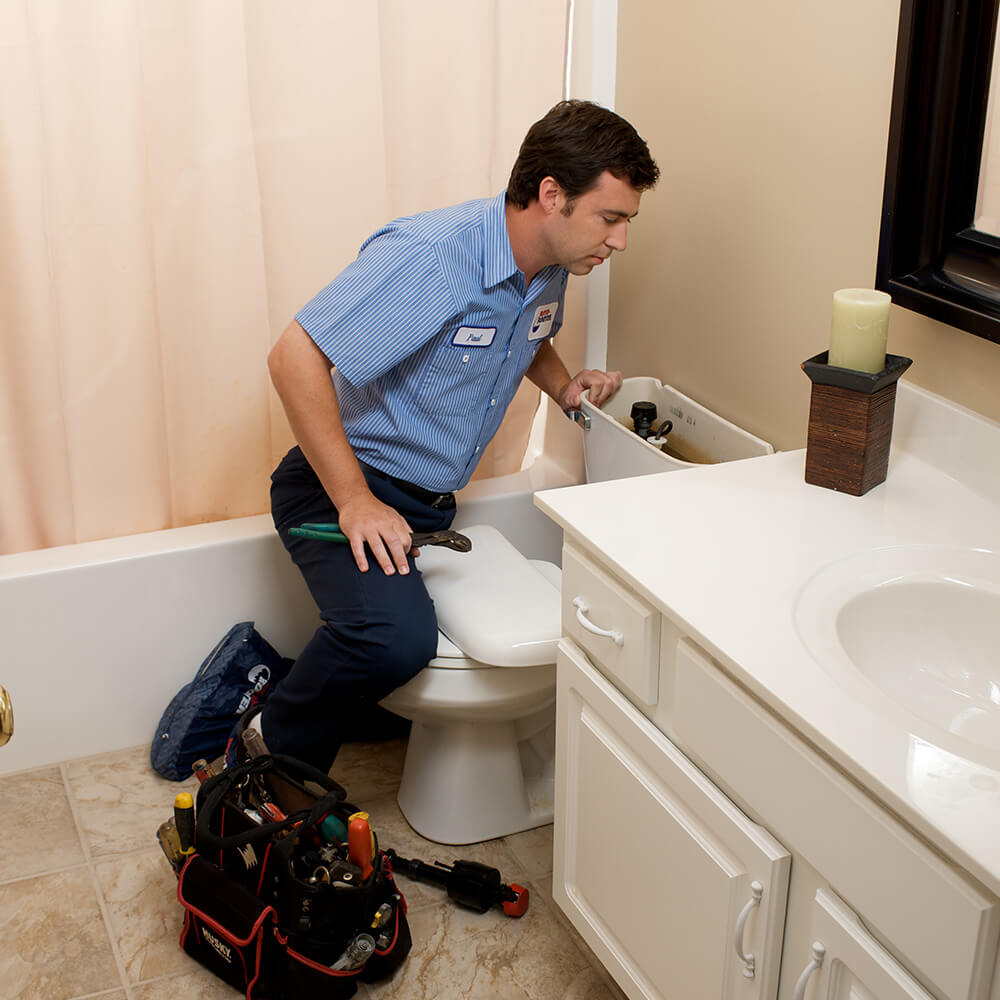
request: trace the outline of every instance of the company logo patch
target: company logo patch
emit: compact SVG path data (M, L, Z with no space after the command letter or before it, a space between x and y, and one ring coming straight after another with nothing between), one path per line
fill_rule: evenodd
M232 963L232 949L222 941L206 927L202 926L201 930L204 938L209 944L219 955L222 959L228 963Z
M259 860L252 844L247 844L237 848L247 870L249 870L257 866Z
M545 338L549 336L558 306L558 301L540 306L536 309L528 336L529 341Z
M254 696L264 689L270 683L270 670L265 664L258 664L250 669L246 677L253 686L244 693L237 707L236 713L241 714L247 710L253 702Z
M452 344L456 345L474 347L486 347L493 343L497 328L483 328L463 326L457 330L453 337Z

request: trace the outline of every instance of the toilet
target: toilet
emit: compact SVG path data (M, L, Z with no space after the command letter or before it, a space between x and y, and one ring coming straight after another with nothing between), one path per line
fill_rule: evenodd
M493 839L550 823L553 819L556 667L556 648L561 633L560 570L554 563L528 559L498 530L489 524L462 525L459 529L473 541L472 550L466 554L439 547L422 548L418 564L437 613L439 628L437 655L421 673L381 701L382 706L413 722L397 801L410 826L429 841L458 845ZM653 378L626 379L621 390L599 411L586 400L574 419L583 426L586 475L590 481L690 468L692 463L672 458L623 427L621 419L634 399L657 400L662 414L673 413L678 438L692 437L699 453L718 453L721 461L770 453L772 447Z

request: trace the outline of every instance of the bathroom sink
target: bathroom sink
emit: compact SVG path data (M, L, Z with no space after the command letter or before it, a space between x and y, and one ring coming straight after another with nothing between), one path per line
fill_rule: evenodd
M1000 750L1000 557L993 551L945 546L913 545L870 550L842 559L822 569L802 589L794 611L799 636L817 661L836 676L863 678L898 705L941 732L988 750Z

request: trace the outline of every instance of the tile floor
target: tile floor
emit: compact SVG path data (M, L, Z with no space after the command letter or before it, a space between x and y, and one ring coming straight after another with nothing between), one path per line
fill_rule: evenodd
M155 840L156 827L171 814L175 793L196 783L175 784L159 778L149 767L144 746L0 778L0 1000L228 1000L240 995L189 959L178 946L181 917L174 877ZM551 899L552 827L465 847L450 848L428 843L409 828L394 801L406 745L404 740L345 745L333 773L360 807L368 810L383 843L405 856L447 862L464 857L498 867L505 881L526 884L532 893L529 912L519 920L508 918L498 909L482 915L456 908L435 888L399 879L408 901L414 946L405 965L387 982L358 988L359 1000L621 1000L622 996Z

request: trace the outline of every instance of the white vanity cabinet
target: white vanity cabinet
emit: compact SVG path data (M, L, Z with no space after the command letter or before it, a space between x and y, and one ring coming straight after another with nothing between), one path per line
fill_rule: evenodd
M558 658L557 848L554 878L556 898L620 983L633 983L634 995L655 998L774 998L776 990L790 861L788 852L764 830L752 822L571 647L563 643Z
M739 997L784 1000L998 1000L992 989L1000 932L998 899L932 849L731 679L680 627L572 536L564 549L563 630L558 665L554 898L630 998L655 1000L719 1000Z

